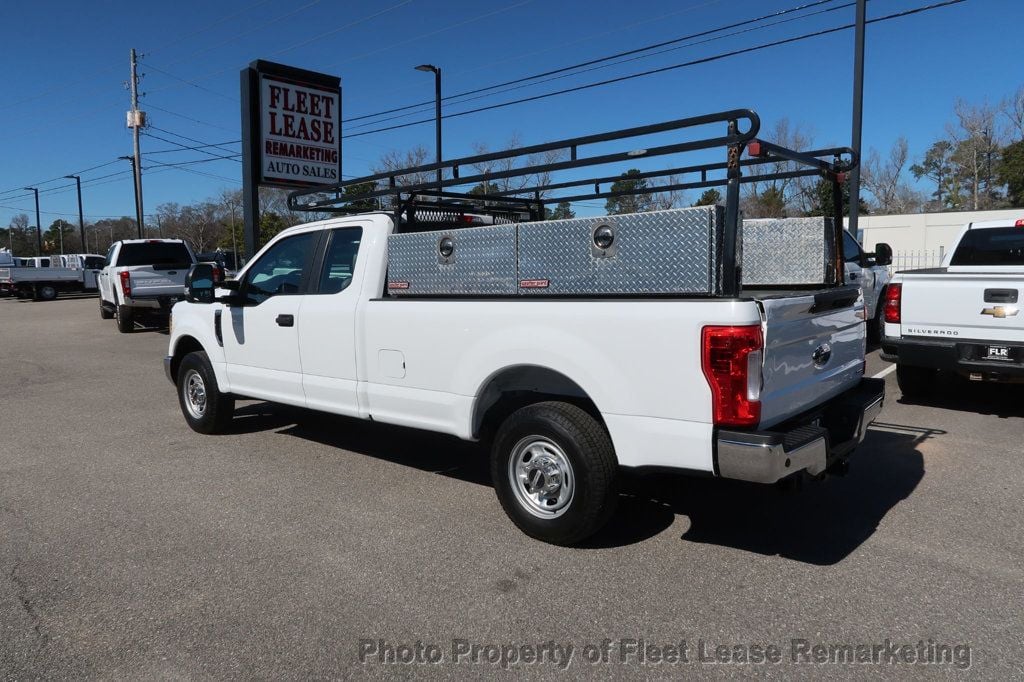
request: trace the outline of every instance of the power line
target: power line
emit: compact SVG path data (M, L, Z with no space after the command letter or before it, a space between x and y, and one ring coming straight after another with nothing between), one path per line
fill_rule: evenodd
M599 59L533 76L519 79L502 84L451 96L457 98L479 92L485 93L463 99L452 104L463 104L500 94L553 81L576 76L602 69L656 56L681 49L697 46L776 26L851 7L856 2L848 2L844 4L818 10L801 16L784 19L723 34L683 45L678 45L646 54L636 54L662 46L714 33L734 27L762 21L765 17L745 21L729 26L702 32L685 37ZM348 128L349 131L376 125L392 120L403 118L423 112L415 111L372 121ZM820 0L814 3L778 13L782 14L836 1L834 0ZM608 61L624 55L635 55L616 61ZM589 65L594 65L571 73L563 72L583 67ZM560 74L537 80L543 75ZM493 92L485 92L496 88L504 88ZM502 86L519 83L510 87Z
M319 4L323 0L311 0L303 5L282 15L269 20L217 43L201 48L167 63L168 67L191 59L195 57L236 41L241 38L283 21L315 5Z
M237 130L204 121L175 112L159 106L147 101L147 108L158 110L176 117L178 117L198 124L207 126L236 134L237 134ZM150 125L151 128L155 126Z
M155 126L147 126L151 128L175 137L179 137L184 140L198 144L202 144L208 146L217 146L201 140L169 130ZM231 144L238 144L242 142L241 138L228 142L224 142L224 145ZM151 137L156 137L153 133L149 133ZM223 150L226 152L231 152L234 150ZM164 140L165 142L170 140Z
M171 153L179 153L184 151L199 150L205 148L213 148L225 146L231 144L231 142L219 143L212 143L203 145L191 146L185 146L148 133L143 133L148 137L175 144L178 148L172 149L156 150L148 151L147 155Z
M94 170L121 162L119 158L110 161L66 174L42 181L30 183L26 183L27 186L35 186L48 184L60 180L65 179L67 175L81 175ZM13 192L18 192L23 191L23 186L0 192L0 194L9 194ZM41 192L45 192L49 190L41 190ZM10 197L1 197L5 199Z
M587 84L533 96L445 115L441 118L454 118L543 99L569 93L595 88L719 60L834 33L852 28L853 23L835 27L745 48L730 51L707 57ZM870 19L866 23L870 24L903 17L965 2L967 0L944 0L946 1ZM437 119L429 118L341 136L343 139L363 136L433 122Z
M235 151L233 150L226 150L219 148L223 145L205 144L198 144L195 146L186 146L176 142L152 133L146 133L146 136L155 139L180 147L180 149L172 150L162 150L160 153L187 151L196 151L214 157L210 160L225 159L230 159L237 160L237 154L230 156L219 155L212 152L207 148L215 148L219 151ZM233 143L223 143L225 145ZM240 140L234 143L237 144Z
M499 88L545 77L612 60L618 58L701 37L762 21L831 2L836 0L817 0L817 1L727 25L694 33L670 40L641 47L572 65L479 88L443 97L442 102ZM395 108L375 113L347 118L347 123L433 104L433 100Z

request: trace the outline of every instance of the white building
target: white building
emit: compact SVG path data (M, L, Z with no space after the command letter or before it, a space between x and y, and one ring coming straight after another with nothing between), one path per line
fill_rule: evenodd
M876 243L885 242L892 247L894 254L893 263L894 269L938 266L964 225L970 222L1024 218L1024 209L1004 209L1000 210L908 214L900 215L861 215L858 220L863 244L867 251L872 251Z

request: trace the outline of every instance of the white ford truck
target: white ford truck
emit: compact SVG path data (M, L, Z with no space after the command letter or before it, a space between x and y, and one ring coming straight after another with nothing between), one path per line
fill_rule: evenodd
M119 332L126 333L133 332L136 318L146 315L167 315L172 305L182 298L186 274L196 259L187 243L179 239L135 239L115 242L108 251L104 265L97 278L100 302L100 315L102 319L116 318Z
M913 398L925 396L932 390L938 371L950 371L974 381L1024 382L1024 318L1021 297L1024 286L1024 219L977 222L966 225L940 267L896 273L886 291L884 306L885 334L882 345L882 358L896 363L899 386L904 395Z
M842 283L842 249L812 265L827 278L816 285L748 290L740 287L738 227L738 183L729 183L727 206L581 219L462 227L482 222L455 206L451 221L417 221L410 201L395 211L340 217L290 228L266 244L232 280L218 282L215 264L200 263L190 271L185 300L174 306L165 371L176 388L184 420L199 433L228 430L236 398L252 398L489 442L493 482L503 508L518 527L535 538L558 544L578 543L601 527L615 508L617 477L622 469L669 470L765 483L842 467L883 405L884 382L864 378L866 310L859 288ZM731 131L731 148L744 144L756 130L746 137ZM761 146L758 159L778 160ZM814 175L833 167L815 162ZM436 207L452 194L438 192Z

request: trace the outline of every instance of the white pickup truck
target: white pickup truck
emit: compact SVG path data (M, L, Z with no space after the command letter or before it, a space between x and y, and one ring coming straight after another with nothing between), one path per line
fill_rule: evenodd
M167 315L174 303L182 298L186 274L196 260L188 243L178 239L136 239L115 242L108 251L104 265L97 278L100 301L100 314L102 319L116 318L119 331L125 334L133 331L136 318L145 315Z
M1024 316L1021 312L1024 283L1024 219L979 222L966 225L940 267L896 273L886 291L884 306L885 334L882 344L882 358L896 363L899 386L907 397L922 397L932 390L939 370L950 371L974 381L1024 382Z
M501 506L516 525L532 537L558 544L575 544L600 529L614 509L622 469L667 470L765 483L841 470L883 404L884 381L864 378L867 310L859 287L844 282L841 225L834 218L759 229L744 227L739 212L741 168L786 160L798 167L786 174L829 178L837 197L848 163L835 160L848 148L797 152L756 140L760 120L751 110L736 110L444 162L447 178L432 164L290 194L291 209L354 211L346 185L373 188L359 199L391 196L393 210L340 217L287 229L260 249L234 280L219 281L216 264L198 263L186 279L186 300L174 306L165 372L176 388L184 419L198 433L228 430L236 398L253 398L488 442L492 478ZM717 147L727 147L727 161L696 168L705 174L687 187L725 186L725 206L546 221L544 203L619 195L614 176L569 179L504 195L449 192L448 186L472 187L496 177L524 176ZM477 174L461 172L498 159L530 159L554 149L570 151L560 162ZM774 285L754 263L777 251L794 279ZM666 133L721 125L726 135L664 143ZM416 172L431 178L437 169L438 181L402 187L395 177ZM579 187L588 193L553 196L551 192ZM615 152L609 144L628 138L630 146ZM658 134L661 140L637 142L631 138ZM476 220L484 205L494 220ZM653 170L643 177L659 177L675 171ZM778 243L783 226L795 236Z

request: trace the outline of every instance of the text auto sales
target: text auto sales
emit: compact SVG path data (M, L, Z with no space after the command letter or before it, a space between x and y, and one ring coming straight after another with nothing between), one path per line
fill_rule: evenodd
M264 156L269 157L266 164L266 171L271 174L293 177L303 177L337 181L339 160L337 120L337 102L334 96L318 93L302 88L273 84L268 84L267 118L265 119ZM314 162L302 165L301 161Z

